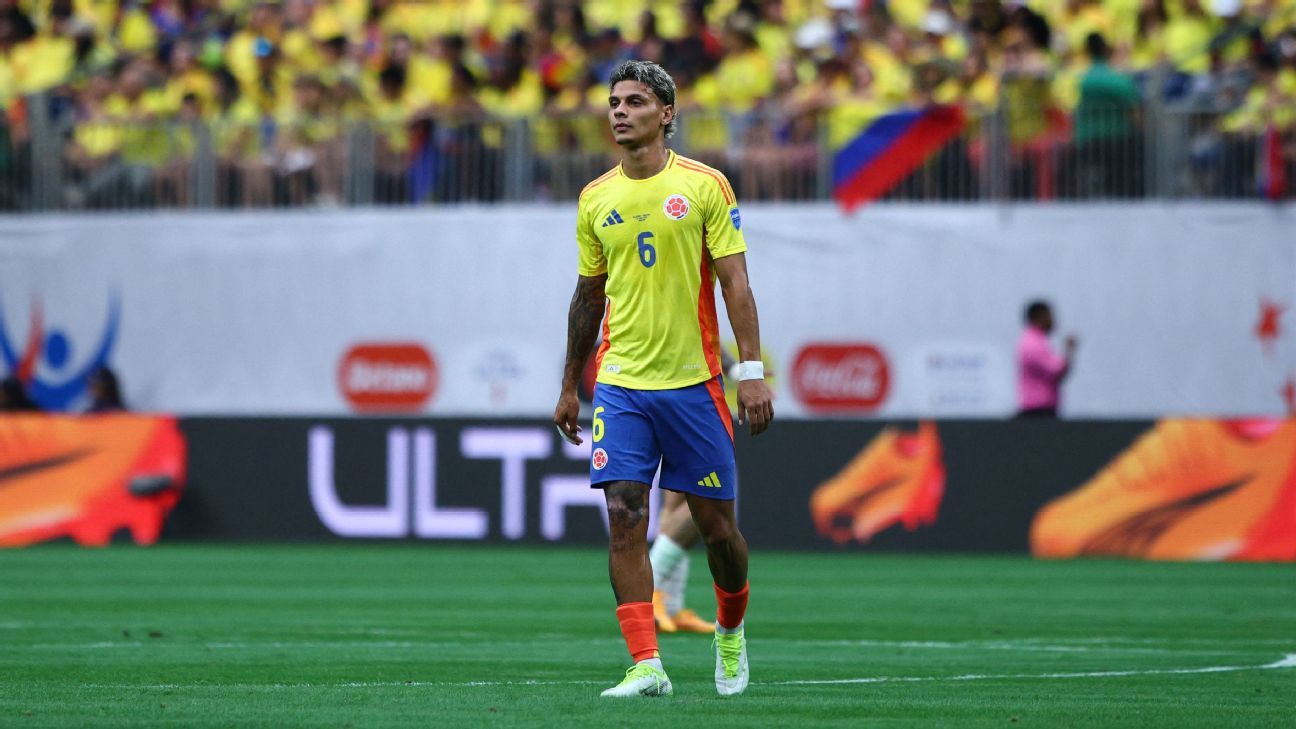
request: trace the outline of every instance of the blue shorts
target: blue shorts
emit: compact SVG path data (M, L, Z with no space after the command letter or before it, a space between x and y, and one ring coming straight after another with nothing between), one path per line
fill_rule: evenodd
M661 471L659 487L725 501L735 499L737 478L731 415L724 399L722 379L718 376L710 381L683 388L663 390L639 390L598 383L594 392L594 419L590 475L591 485L595 487L614 481L628 481L651 484L660 463Z

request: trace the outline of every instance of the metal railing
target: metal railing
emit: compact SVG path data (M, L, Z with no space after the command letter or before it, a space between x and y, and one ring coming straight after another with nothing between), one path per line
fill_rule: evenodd
M288 207L312 205L400 205L574 200L587 182L616 164L617 155L599 115L474 120L424 119L407 124L305 122L297 125L267 121L256 125L204 121L126 124L109 121L79 121L30 112L23 127L0 121L0 211ZM1048 109L1001 108L969 116L964 131L882 196L885 201L1035 201L1104 199L1257 198L1263 146L1260 133L1231 127L1226 114L1153 109L1086 111L1083 119ZM672 147L725 172L744 201L803 201L828 199L832 196L834 123L831 110L817 116L685 114ZM28 99L28 110L49 108L41 99Z

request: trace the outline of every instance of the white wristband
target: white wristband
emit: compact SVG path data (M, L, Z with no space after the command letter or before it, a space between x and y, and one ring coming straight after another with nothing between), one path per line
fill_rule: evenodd
M738 381L755 380L764 380L764 369L763 362L759 361L744 361L739 363L738 368Z

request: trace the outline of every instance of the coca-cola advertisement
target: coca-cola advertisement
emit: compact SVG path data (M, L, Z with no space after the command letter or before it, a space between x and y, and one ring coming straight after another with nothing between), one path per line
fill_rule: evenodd
M875 411L884 403L890 391L890 369L886 355L877 345L866 342L847 343L812 343L803 347L795 357L792 369L791 385L795 397L810 411L816 413L867 413Z

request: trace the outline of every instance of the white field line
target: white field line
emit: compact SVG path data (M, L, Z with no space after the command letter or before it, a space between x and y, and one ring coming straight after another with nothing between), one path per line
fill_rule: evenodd
M1095 653L1163 654L1188 655L1234 655L1261 652L1257 650L1215 650L1183 649L1168 647L1121 646L1088 643L1074 645L1041 643L1030 640L961 641L957 642L937 641L836 640L799 640L794 643L810 646L837 647L865 647L948 650L986 650L1024 652Z
M813 640L763 637L761 642L814 646L845 646L849 645L910 648L962 648L1075 652L1163 651L1177 653L1192 653L1187 647L1220 647L1222 650L1200 651L1204 654L1232 655L1238 652L1227 648L1237 645L1237 639L1201 637L1167 639L1112 636L1090 636L1086 637L1046 638L1042 637L962 641L896 641L863 639ZM415 640L423 630L372 628L342 628L326 631L336 635L400 636L408 639L373 642L311 641L290 644L306 647L390 647L398 644L410 647L448 647L476 645L479 640L491 640L491 635L469 631L457 631L448 635L460 639L452 641ZM0 630L56 629L65 632L70 628L118 633L119 625L50 623L9 621L0 623ZM142 641L103 641L94 643L47 643L24 646L8 645L0 648L30 648L53 649L132 647L143 645ZM567 634L543 633L530 638L527 643L548 641L585 644L620 643L622 639L613 637L574 640ZM1245 639L1244 643L1254 649L1259 646L1284 648L1292 644L1290 639ZM203 647L249 648L268 643L232 640L208 643ZM289 647L285 642L272 647Z
M881 676L839 679L775 681L755 682L755 685L774 686L837 685L926 682L956 682L986 680L1046 680L1167 675L1206 674L1296 668L1296 654L1287 654L1282 659L1266 664L1215 666L1189 668L1175 668L1028 674L967 674L951 676ZM284 689L389 688L414 687L468 687L586 685L598 685L606 682L580 680L527 680L519 681L424 682L420 681L273 684L81 684L80 688L108 690L171 690L208 688L252 690Z
M1224 637L1186 637L1170 639L1162 638L1143 638L1112 636L1089 636L1085 637L1049 638L1032 638L1010 639L1002 642L1040 643L1047 642L1064 642L1068 644L1087 645L1115 645L1119 644L1140 645L1197 645L1201 646L1226 645L1236 643L1237 639ZM1248 639L1244 641L1250 645L1287 646L1291 644L1291 639L1272 638L1274 639Z
M766 644L818 647L892 648L917 650L1038 652L1116 654L1219 655L1235 656L1262 652L1257 648L1205 650L1193 648L1153 647L1148 644L1126 646L1086 641L1071 643L1043 643L1038 639L974 641L816 640L765 638L759 641ZM196 643L164 639L103 641L85 643L45 643L7 646L15 650L88 650L158 648L201 648L223 650L342 649L349 650L424 650L481 646L481 641L464 640L452 641L422 641L400 640L374 641L224 641ZM575 640L565 636L543 636L524 641L490 642L495 646L527 645L531 646L548 641L572 645L620 645L622 639L612 637Z
M1060 679L1089 678L1218 673L1296 668L1296 654L1287 654L1284 658L1268 664L1241 666L1213 666L1193 668L1144 669L1132 670L1031 674L970 674L940 677L873 677L821 680L799 680L772 682L765 682L765 685L831 685L899 682L960 681L1008 679Z
M231 641L196 643L168 638L141 640L107 641L87 643L47 643L7 647L17 651L29 649L44 650L89 650L112 649L168 648L228 650L339 649L349 650L368 649L404 649L419 650L472 647L479 648L487 641L492 646L514 646L535 645L546 641L540 640L512 641L490 641L484 637L476 641ZM611 645L624 643L620 638L577 640L567 639L551 641L571 645Z

